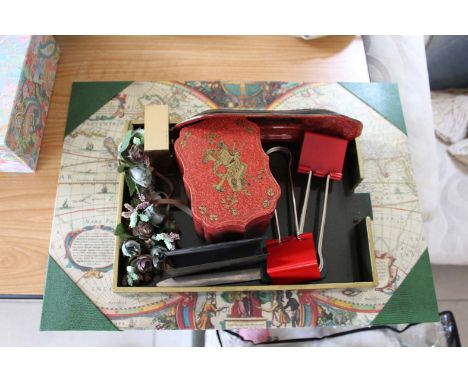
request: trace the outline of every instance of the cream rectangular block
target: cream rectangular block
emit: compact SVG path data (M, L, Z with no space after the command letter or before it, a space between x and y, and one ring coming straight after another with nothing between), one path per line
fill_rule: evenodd
M145 129L144 150L157 154L167 153L169 149L169 120L168 105L149 105L145 107L144 116Z

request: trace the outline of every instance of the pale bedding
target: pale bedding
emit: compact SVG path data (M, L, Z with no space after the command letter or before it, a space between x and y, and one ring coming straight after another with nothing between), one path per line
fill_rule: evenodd
M454 91L438 91L432 93L433 112L436 134L439 138L437 144L438 173L440 177L439 190L439 201L438 206L427 225L429 229L429 241L432 259L433 263L442 264L459 264L468 265L468 141L467 137L468 121L468 96L466 92Z
M432 264L461 264L468 265L468 167L454 160L446 151L448 147L435 137L430 92L423 36L364 36L370 77L372 82L398 82L404 116L408 134L408 143L423 216L425 234ZM455 131L454 135L459 140L461 135ZM453 118L462 118L459 113Z

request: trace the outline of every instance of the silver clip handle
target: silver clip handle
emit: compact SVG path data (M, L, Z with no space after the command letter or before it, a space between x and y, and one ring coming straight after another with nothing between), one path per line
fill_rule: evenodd
M289 186L290 186L291 197L293 205L294 220L295 226L295 233L297 237L300 234L299 227L297 209L293 179L292 172L292 168L293 156L290 150L283 146L275 146L266 151L266 154L269 156L275 152L279 152L287 155L288 159ZM275 214L276 228L278 237L278 241L281 242L281 236L278 217L277 211L275 209Z
M328 173L326 180L325 192L324 199L322 215L321 219L319 236L317 248L317 251L319 259L319 271L322 271L324 262L323 261L322 247L324 234L325 225L327 209L330 175ZM300 226L300 232L303 232L307 210L310 190L310 186L312 174L312 171L309 171L307 186L302 209L301 213Z

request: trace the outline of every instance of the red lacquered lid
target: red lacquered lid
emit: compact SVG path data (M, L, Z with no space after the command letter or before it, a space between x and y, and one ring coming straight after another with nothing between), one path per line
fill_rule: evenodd
M266 229L281 193L280 188L270 172L268 156L264 152L261 144L259 127L241 116L233 118L200 121L195 124L184 127L175 143L175 151L183 177L186 192L190 199L194 222L198 232L205 236L208 241L222 239L232 233L243 234L250 230L256 232Z
M259 126L262 141L279 142L301 142L306 131L321 133L345 139L349 141L354 139L361 134L363 126L361 122L347 116L338 114L329 110L315 109L287 110L244 110L216 109L214 110L208 110L179 123L175 128L176 132L186 127L201 122L199 121L213 120L224 121L231 118L235 119L240 115Z

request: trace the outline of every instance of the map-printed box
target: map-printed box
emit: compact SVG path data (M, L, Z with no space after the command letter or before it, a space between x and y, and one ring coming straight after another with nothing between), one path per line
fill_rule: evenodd
M0 172L34 172L36 168L50 100L54 83L60 52L53 36L0 36L0 55L2 62L0 66Z

